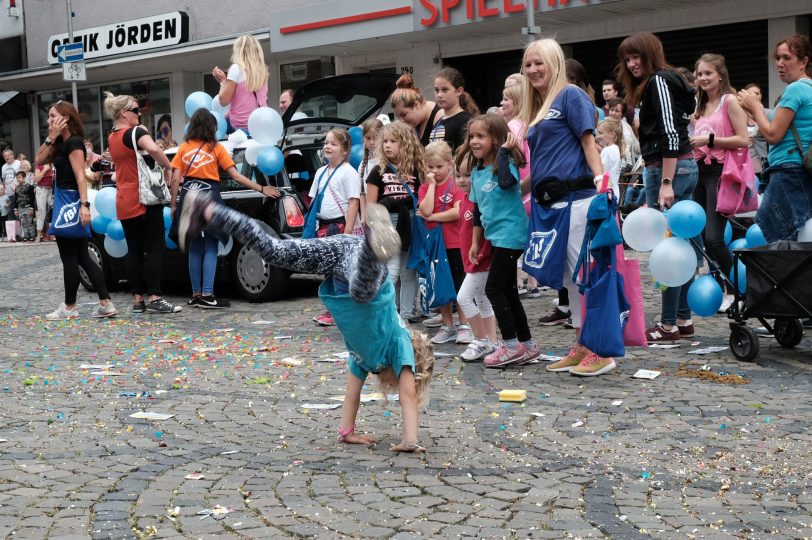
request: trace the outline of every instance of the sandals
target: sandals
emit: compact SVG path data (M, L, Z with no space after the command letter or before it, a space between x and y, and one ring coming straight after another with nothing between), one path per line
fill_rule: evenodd
M425 447L423 447L418 444L407 444L402 442L389 448L392 452L407 453L424 453L427 451Z

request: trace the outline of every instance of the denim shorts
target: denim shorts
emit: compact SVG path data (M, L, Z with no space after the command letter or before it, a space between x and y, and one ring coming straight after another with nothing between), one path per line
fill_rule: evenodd
M807 220L812 218L812 179L799 164L771 166L768 170L770 180L768 184L756 216L756 222L760 227L768 243L779 240L795 240L799 229L803 227Z

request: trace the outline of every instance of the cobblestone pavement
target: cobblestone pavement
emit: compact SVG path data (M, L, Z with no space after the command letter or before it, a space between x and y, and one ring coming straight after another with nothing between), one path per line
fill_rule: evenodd
M464 364L452 355L438 357L430 404L421 416L421 443L429 449L424 455L393 455L387 448L399 439L400 411L396 402L370 401L359 412L359 430L377 434L382 440L372 448L336 443L339 410L304 408L302 404L328 404L343 393L346 373L341 361L321 361L343 349L337 330L315 327L310 318L321 311L314 280L297 281L288 300L258 305L235 300L233 308L220 311L186 310L174 316L131 315L126 292L113 293L121 317L109 321L89 318L94 296L80 290L82 320L50 323L42 317L62 299L61 271L55 245L0 246L0 370L0 538L186 538L341 537L386 538L449 537L520 538L812 538L809 418L812 411L812 339L789 351L764 338L757 363L738 363L728 350L702 356L688 353L699 346L727 345L729 331L723 317L697 320L697 336L674 349L631 349L616 371L593 380L545 372L543 363L507 370L486 370L479 364ZM531 326L544 352L562 356L573 339L572 331ZM532 322L551 310L552 293L525 302ZM525 388L529 396L524 404L499 403L498 390ZM175 415L163 421L131 418L139 410ZM631 378L640 367L663 371L654 381ZM653 311L656 292L646 283L646 304ZM440 353L461 353L461 346L442 345ZM103 370L82 369L82 364L111 365Z

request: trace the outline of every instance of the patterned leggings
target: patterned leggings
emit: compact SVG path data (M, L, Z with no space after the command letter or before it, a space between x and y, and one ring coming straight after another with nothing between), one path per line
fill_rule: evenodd
M254 220L243 214L218 203L214 208L211 224L234 237L237 241L254 249L271 265L295 272L321 274L347 283L350 295L356 302L367 303L374 298L387 274L386 264L378 260L365 237L341 234L322 238L282 240L274 237Z

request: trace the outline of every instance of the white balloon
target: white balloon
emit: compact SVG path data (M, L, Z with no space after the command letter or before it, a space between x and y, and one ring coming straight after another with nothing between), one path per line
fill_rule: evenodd
M91 220L97 216L100 215L95 205L95 199L98 192L97 190L88 188L87 191L87 195L88 201L91 205L90 209L91 215Z
M800 230L798 236L798 242L812 242L812 219L809 219L805 224Z
M281 137L283 132L283 124L282 119L276 110L266 107L261 107L254 110L249 117L248 122L248 129L252 137L264 145L275 145Z
M257 162L257 158L260 151L265 145L254 139L250 139L246 144L244 155L247 163L252 166L256 166Z
M292 114L291 121L308 118L308 116L304 113L300 111L296 111L293 115Z
M645 207L647 208L639 208L630 213L624 220L622 228L622 234L625 241L633 249L643 252L650 251L656 247L667 236L667 220L665 214L657 210Z
M223 256L228 255L231 251L233 247L233 240L231 236L229 236L225 246L222 242L218 242L218 256Z
M676 237L669 237L659 243L650 254L649 267L651 275L660 283L669 287L676 287L687 283L696 272L697 264L697 255L689 241Z
M220 104L219 96L215 96L212 102L211 111L221 113L225 117L230 110L231 103L224 106Z
M126 239L118 240L114 240L109 236L105 236L104 245L105 250L111 257L118 258L124 257L127 253L128 249Z

